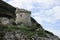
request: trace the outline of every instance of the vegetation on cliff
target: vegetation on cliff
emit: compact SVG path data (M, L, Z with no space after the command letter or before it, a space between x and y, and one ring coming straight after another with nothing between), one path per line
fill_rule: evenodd
M47 37L44 31L39 29L37 29L37 30L33 28L33 25L32 27L24 26L17 26L11 25L13 26L4 27L4 31L7 32L8 31L9 32L13 32L17 31L22 32L28 36L30 37L35 34L37 33L38 35L43 37Z
M54 36L55 35L50 32L45 30L41 30L40 28L36 29L35 30L34 26L28 27L30 26L23 26L25 25L21 26L11 25L9 26L5 26L0 28L0 40L4 40L4 38L3 38L6 32L13 32L14 35L17 31L17 33L21 33L25 35L29 38L30 38L37 35L38 36L43 38L46 37L44 38L49 38L47 35L47 34L52 35Z

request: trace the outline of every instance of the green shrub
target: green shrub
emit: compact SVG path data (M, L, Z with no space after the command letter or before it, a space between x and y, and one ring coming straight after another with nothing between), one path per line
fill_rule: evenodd
M37 33L39 36L43 37L47 37L45 32L42 30L36 31L34 27L22 26L18 26L10 25L12 26L5 27L4 30L7 31L11 31L15 32L15 30L22 32L28 36L29 37L30 37L35 34Z

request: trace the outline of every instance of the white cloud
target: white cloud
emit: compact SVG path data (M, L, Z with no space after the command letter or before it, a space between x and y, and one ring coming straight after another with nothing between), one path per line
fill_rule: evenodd
M54 3L58 6L60 6L60 0L54 0L55 2Z
M47 30L58 36L59 36L60 39L60 32L59 34L60 30L48 29Z
M54 15L56 19L60 19L60 6L57 6L53 9L55 13Z
M41 17L43 20L41 21L44 21L53 23L57 20L60 19L60 6L55 6L55 7L49 10L46 10L41 12L40 11Z
M31 15L34 16L34 17L38 22L42 23L40 22L45 21L53 24L54 23L58 20L60 19L60 6L55 6L54 8L47 10L40 10L40 12L34 13ZM36 19L39 18L40 18L39 21ZM36 17L35 18L35 16L36 16Z
M40 8L41 9L46 9L54 7L56 4L59 4L59 1L55 0L9 0L8 3L16 7L29 9L33 8L33 5L31 4L35 3L33 4L38 3ZM5 1L7 0L3 0Z

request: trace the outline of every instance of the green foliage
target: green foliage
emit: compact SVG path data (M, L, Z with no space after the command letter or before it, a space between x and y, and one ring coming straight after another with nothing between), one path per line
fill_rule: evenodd
M53 33L46 30L45 31L45 32L54 36L55 36Z
M4 27L3 25L1 28L0 26L0 40L4 40L4 34L5 36Z
M22 32L29 37L30 37L37 33L39 36L43 37L47 37L44 31L42 30L36 31L35 29L37 28L25 26L18 26L10 25L12 26L5 27L5 31L13 31L14 32L16 30Z
M38 30L40 31L37 31L37 34L42 37L47 37L46 33L42 30Z

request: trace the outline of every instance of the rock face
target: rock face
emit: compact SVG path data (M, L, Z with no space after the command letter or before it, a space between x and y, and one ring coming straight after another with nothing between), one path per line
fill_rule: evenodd
M6 17L0 17L0 25L7 26L7 25L11 25L15 23L14 19L10 18L10 19Z
M25 35L26 34L20 33L16 33L15 35L9 32L6 32L4 38L2 38L0 39L7 40L60 40L59 38L53 36L49 36L49 38L43 37L38 36L37 34L33 35L32 34L32 38L31 36L30 38Z
M6 40L60 40L56 37L51 35L50 37L49 33L47 36L49 35L49 37L48 38L44 37L41 37L37 34L33 35L29 38L28 36L21 32L22 33L16 33L10 32L6 32L4 37L5 37Z
M43 29L43 27L35 21L35 19L32 18L32 17L30 17L30 13L31 13L30 11L24 10L21 9L21 10L19 9L18 11L15 11L17 9L13 7L10 5L2 1L0 1L0 40L60 40L57 36L50 32L49 31ZM15 24L15 19L17 20L20 20L18 22L20 22L20 23L23 22L22 24ZM20 14L17 16L17 19L15 18L17 14L15 14L15 12ZM21 17L18 17L23 15L22 19ZM26 23L27 25L23 24ZM21 13L22 15L20 15ZM28 24L29 26L27 26ZM20 12L22 12L20 13ZM20 10L20 11L19 10ZM20 18L20 19L19 19ZM14 24L15 24L15 25ZM30 24L30 25L29 25ZM32 25L31 25L32 24ZM30 25L31 25L31 26Z

